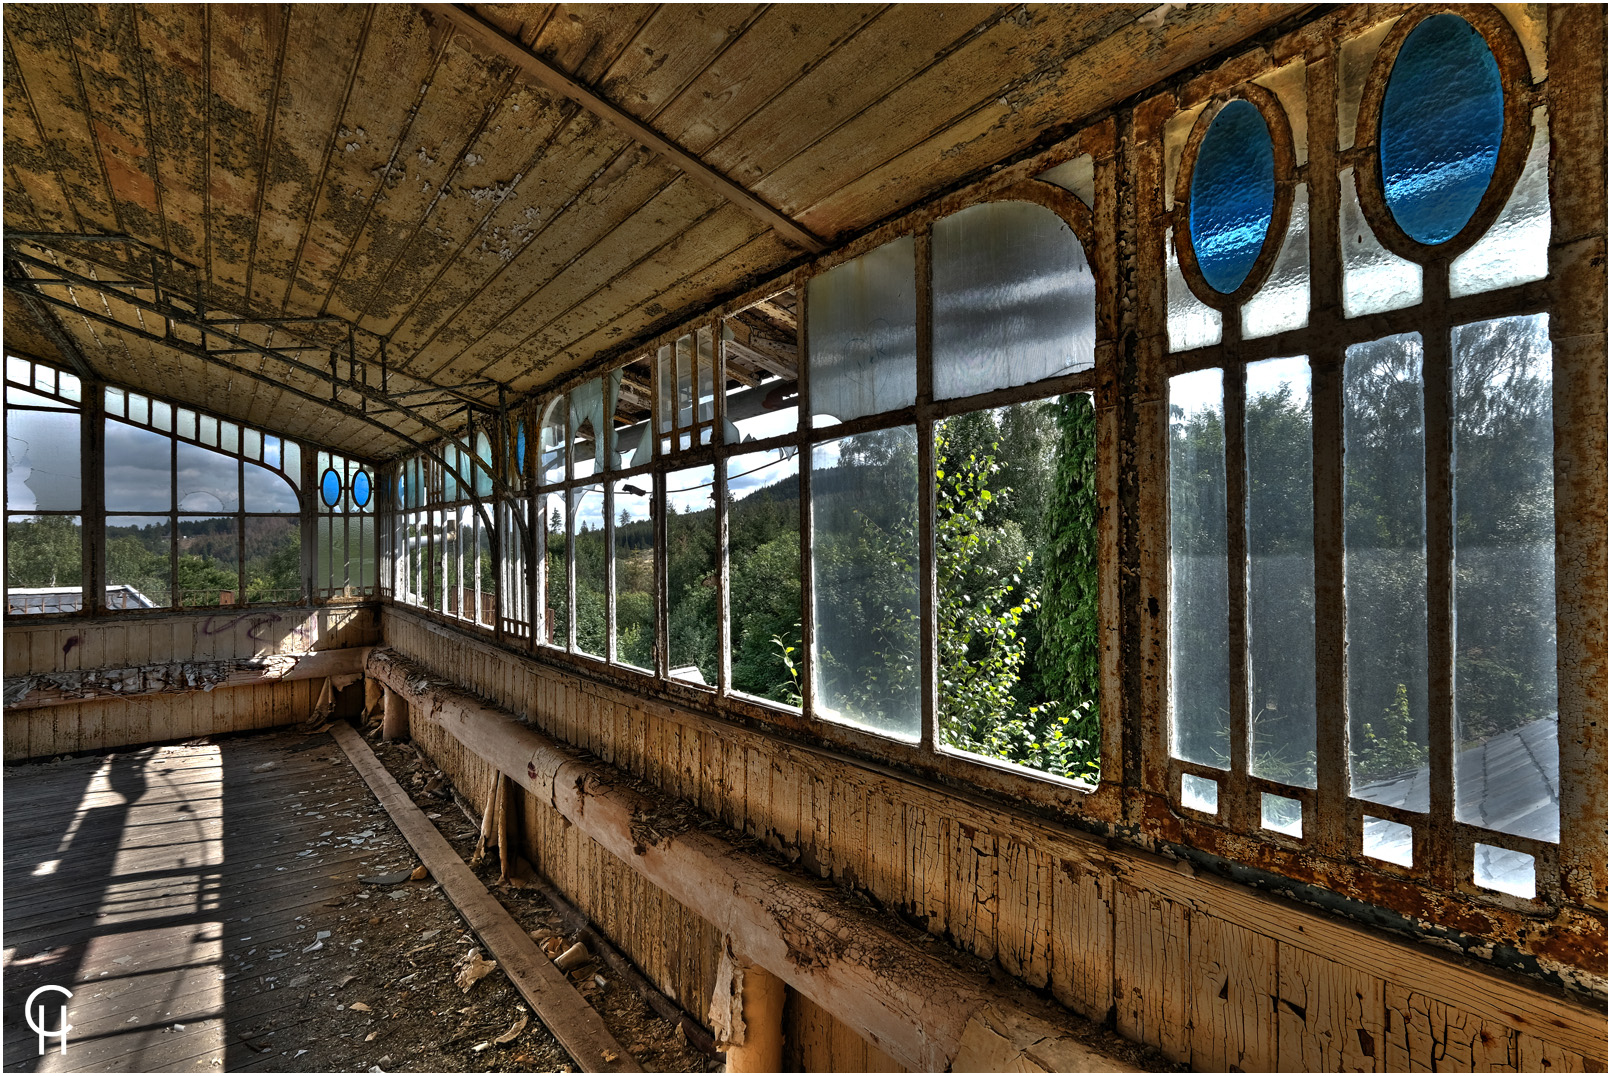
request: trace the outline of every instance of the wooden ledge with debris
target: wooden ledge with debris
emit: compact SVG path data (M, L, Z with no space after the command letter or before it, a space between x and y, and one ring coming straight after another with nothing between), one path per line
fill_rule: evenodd
M928 935L915 939L832 888L824 888L771 863L710 827L667 818L666 798L638 790L632 777L567 746L383 648L369 652L365 675L432 722L666 893L705 916L726 938L732 966L788 985L908 1068L924 1071L1143 1071L1116 1054L1111 1034L1087 1019L989 975L980 965ZM713 1007L718 1036L734 1046L731 1014L737 1006L754 1036L743 974L720 976Z

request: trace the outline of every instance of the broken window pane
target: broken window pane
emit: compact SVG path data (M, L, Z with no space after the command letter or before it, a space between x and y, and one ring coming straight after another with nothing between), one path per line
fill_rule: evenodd
M186 512L233 512L240 508L240 463L236 457L181 442L176 445L176 492L179 510Z
M812 462L814 628L813 661L817 716L916 741L921 733L917 540L917 440L913 427L898 427L815 445Z
M1545 841L1559 840L1559 767L1556 684L1552 368L1546 314L1463 325L1453 331L1455 403L1455 616L1456 818L1460 821Z
M82 480L80 462L80 416L73 412L43 412L6 408L6 509L22 511L76 511L82 506Z
M1177 376L1170 379L1170 676L1173 756L1224 769L1230 767L1227 527L1225 454L1222 370L1212 369Z
M722 332L726 391L725 422L721 440L729 445L795 432L799 424L798 391L798 355L795 294L792 289L755 304L724 320Z

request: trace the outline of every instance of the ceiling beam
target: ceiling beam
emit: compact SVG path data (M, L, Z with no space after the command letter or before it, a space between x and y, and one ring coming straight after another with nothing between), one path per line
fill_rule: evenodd
M826 242L771 205L576 80L571 75L545 61L519 41L485 19L469 5L430 2L422 7L475 39L546 88L571 99L595 115L612 124L637 141L674 161L683 172L756 217L787 241L810 252L819 254L827 248Z

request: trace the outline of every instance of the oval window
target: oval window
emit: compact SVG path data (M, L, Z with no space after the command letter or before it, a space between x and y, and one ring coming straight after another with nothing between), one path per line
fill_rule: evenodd
M396 495L396 501L398 506L405 506L405 497L406 481L404 475L400 473L397 478Z
M1192 246L1203 279L1215 290L1225 295L1234 292L1244 283L1262 251L1274 216L1275 198L1274 148L1269 127L1257 106L1242 98L1226 104L1216 115L1198 148L1189 191L1189 227Z
M523 470L527 446L525 425L522 423L517 426L517 431L515 448L516 456L513 469L518 472Z
M354 476L352 482L352 496L357 507L362 508L366 507L370 501L371 491L371 481L366 471L360 469Z
M1408 34L1398 52L1384 91L1379 134L1379 151L1384 199L1396 223L1409 237L1427 246L1442 243L1456 235L1474 215L1493 177L1504 132L1504 100L1497 61L1480 33L1458 15L1443 13L1424 19Z
M340 477L333 468L328 468L321 477L320 486L321 497L327 507L335 507L341 497L342 485Z

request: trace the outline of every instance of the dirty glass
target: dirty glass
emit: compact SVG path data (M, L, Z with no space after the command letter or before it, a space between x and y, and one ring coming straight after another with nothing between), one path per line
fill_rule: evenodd
M1559 840L1559 753L1557 748L1552 373L1546 314L1461 325L1453 331L1454 414L1456 819L1503 832L1549 841Z
M1081 244L1067 224L1048 208L1023 202L998 202L973 206L936 222L933 231L933 269L934 395L941 399L966 396L1090 368L1095 362L1095 280Z
M1384 198L1397 224L1410 237L1429 246L1444 242L1460 231L1475 212L1489 184L1496 165L1504 128L1504 102L1497 62L1480 33L1457 15L1441 13L1422 20L1406 37L1396 58L1384 92L1380 124L1379 149Z
M920 733L919 624L917 545L917 438L913 427L898 427L815 445L812 460L812 565L815 601L813 662L817 716L916 741Z
M1548 113L1541 107L1534 112L1533 143L1522 173L1498 218L1476 243L1451 262L1449 272L1450 293L1455 296L1472 294L1542 279L1548 274L1548 250L1550 235Z
M1227 103L1215 116L1198 150L1190 184L1189 229L1202 278L1215 290L1226 294L1236 291L1246 279L1260 253L1270 227L1275 205L1274 149L1268 126L1260 110L1248 100L1238 99Z
M1343 256L1343 304L1345 317L1353 317L1409 307L1418 304L1422 297L1422 271L1420 267L1387 251L1380 243L1365 218L1357 196L1355 175L1352 167L1343 171L1341 179L1340 240Z
M1243 338L1254 339L1308 326L1310 292L1309 269L1309 213L1307 185L1300 183L1295 186L1288 230L1266 283L1241 307Z
M1223 385L1223 371L1212 369L1176 376L1170 380L1170 667L1173 755L1182 759L1219 768L1230 767L1227 526Z
M909 236L892 241L860 257L812 278L808 286L809 391L814 426L826 426L911 405L916 399L916 308L914 240Z
M1429 810L1428 758L1427 569L1422 347L1420 334L1408 333L1349 347L1344 364L1344 560L1352 796L1414 811Z
M1303 357L1264 360L1247 365L1245 424L1247 471L1248 619L1251 774L1271 780L1310 787L1315 785L1315 662L1313 445L1309 362Z

